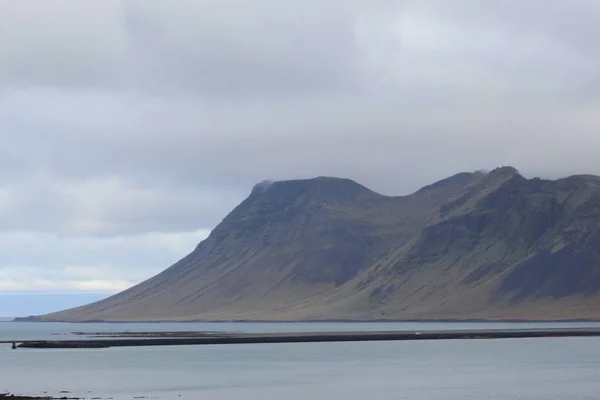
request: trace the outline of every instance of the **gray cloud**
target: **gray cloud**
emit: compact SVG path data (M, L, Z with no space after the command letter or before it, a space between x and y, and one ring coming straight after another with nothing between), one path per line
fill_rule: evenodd
M82 291L112 293L126 288L159 272L194 247L196 243L207 236L208 231L197 231L186 233L150 233L133 236L115 235L111 237L78 237L32 232L12 232L0 233L0 292L18 292L27 293L42 291L55 293L60 292Z
M180 90L194 97L200 93L213 97L246 96L254 98L262 96L277 96L291 90L295 92L351 90L355 83L356 68L359 62L354 46L352 13L339 2L283 3L271 0L257 2L240 0L225 3L213 1L192 2L150 1L119 1L93 2L86 0L74 5L59 1L47 2L42 12L28 12L26 7L33 9L31 2L26 0L22 6L9 6L6 14L3 79L7 84L40 85L95 89L124 90L177 94ZM14 36L23 40L15 42Z
M260 181L330 175L353 178L379 192L399 195L456 172L512 164L529 176L557 177L574 173L600 173L598 124L600 60L596 50L600 31L596 19L600 7L593 1L489 1L321 1L285 2L270 0L175 2L165 0L45 1L0 2L0 229L4 243L12 232L56 236L58 241L82 248L73 238L83 237L102 248L102 241L121 236L142 241L147 233L180 235L192 243L198 230L209 230ZM143 272L144 247L104 263L104 271L116 271L129 264ZM19 264L19 268L52 269L55 282L70 275L60 268L62 255L47 263L42 257ZM38 254L51 253L50 244Z

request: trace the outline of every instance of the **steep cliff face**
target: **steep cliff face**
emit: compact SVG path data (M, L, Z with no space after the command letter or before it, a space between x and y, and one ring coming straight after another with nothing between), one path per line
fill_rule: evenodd
M394 197L382 196L350 180L324 177L298 181L264 182L255 186L248 198L232 211L192 253L160 274L126 291L94 304L40 317L44 320L183 320L206 319L319 319L506 318L547 319L600 317L600 307L596 306L600 289L600 179L592 176L576 176L555 181L523 178L513 167L502 167L489 172L462 173L425 187L410 196Z

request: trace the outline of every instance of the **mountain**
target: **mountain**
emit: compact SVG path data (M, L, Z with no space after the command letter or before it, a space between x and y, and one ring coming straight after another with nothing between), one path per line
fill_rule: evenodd
M199 320L436 319L600 319L600 177L580 175L557 180L526 179L511 167L501 167L489 172L460 173L425 187L410 195L397 197L382 196L349 179L321 177L312 179L261 183L187 256L160 274L119 294L89 305L29 319L70 321Z

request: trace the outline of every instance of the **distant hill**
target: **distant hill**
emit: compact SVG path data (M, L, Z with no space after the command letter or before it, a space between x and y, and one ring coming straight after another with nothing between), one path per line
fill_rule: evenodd
M486 172L461 173L427 186L408 196L394 197L383 196L347 179L321 177L312 179L261 183L190 254L160 274L128 290L93 304L31 319L71 321L98 320L122 321L177 320L305 320L334 319L361 320L384 319L508 319L547 320L600 318L600 178L593 176L573 176L558 180L526 179L510 166Z

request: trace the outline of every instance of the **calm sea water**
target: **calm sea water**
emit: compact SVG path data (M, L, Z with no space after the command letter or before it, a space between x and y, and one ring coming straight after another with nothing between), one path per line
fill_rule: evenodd
M61 391L69 391L71 396L131 399L142 396L159 399L345 399L467 400L472 399L545 400L600 399L600 338L546 338L541 339L465 340L441 341L232 345L64 350L10 350L8 345L0 348L0 390L33 395L59 395ZM238 331L254 332L415 329L518 328L548 326L583 326L579 324L379 324L326 323L270 324L241 323L205 324L70 324L2 323L0 327L0 340L50 337L71 332L177 330Z

